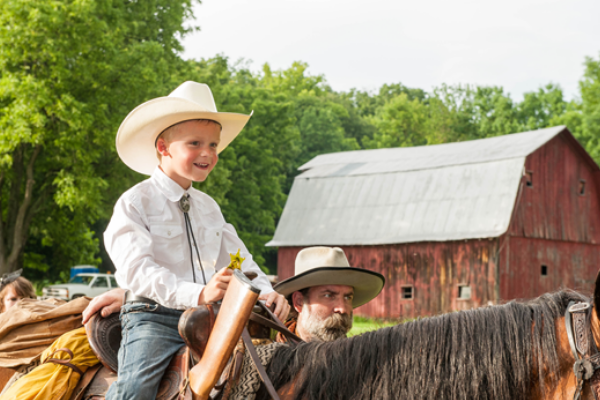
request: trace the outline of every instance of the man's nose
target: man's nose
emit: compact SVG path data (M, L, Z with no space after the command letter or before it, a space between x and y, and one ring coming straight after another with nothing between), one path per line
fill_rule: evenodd
M348 301L344 299L342 299L337 301L335 306L334 307L334 312L340 313L341 314L348 314L351 312L352 308L351 302Z

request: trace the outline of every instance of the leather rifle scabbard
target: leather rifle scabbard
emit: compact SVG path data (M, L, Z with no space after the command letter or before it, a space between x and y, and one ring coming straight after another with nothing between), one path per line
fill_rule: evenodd
M208 340L202 359L189 373L189 380L194 400L207 400L212 389L221 375L237 343L248 320L253 307L259 296L260 290L249 281L239 270L234 270L234 277L229 284L218 314L211 334Z

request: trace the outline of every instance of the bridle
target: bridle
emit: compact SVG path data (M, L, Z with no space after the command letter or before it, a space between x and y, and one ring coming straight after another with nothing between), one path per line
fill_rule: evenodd
M593 307L593 303L583 302L574 303L572 300L569 304L565 312L565 322L569 343L575 359L573 368L577 381L577 387L574 396L574 400L580 400L583 388L586 381L590 382L591 390L595 400L600 400L600 355L593 336L591 328L591 318Z

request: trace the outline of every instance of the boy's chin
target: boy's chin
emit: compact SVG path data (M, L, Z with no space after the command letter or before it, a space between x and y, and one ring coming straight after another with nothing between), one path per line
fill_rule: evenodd
M206 176L194 177L193 177L192 181L195 182L200 183L206 181L207 177L208 179L208 174L204 175Z

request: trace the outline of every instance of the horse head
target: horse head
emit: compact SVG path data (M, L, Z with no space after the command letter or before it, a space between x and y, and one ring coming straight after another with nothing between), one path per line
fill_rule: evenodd
M566 305L565 316L556 320L555 326L557 342L557 351L560 364L558 379L555 379L557 374L547 374L545 379L551 389L543 397L540 393L539 399L550 399L559 398L579 400L595 400L600 399L600 342L600 271L596 278L593 296L589 301L571 302Z

